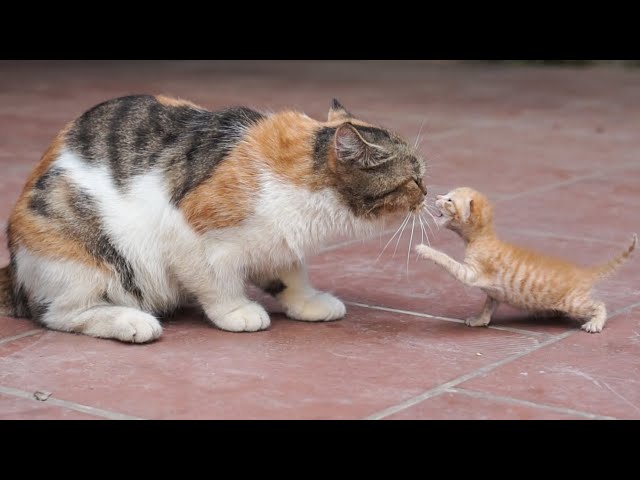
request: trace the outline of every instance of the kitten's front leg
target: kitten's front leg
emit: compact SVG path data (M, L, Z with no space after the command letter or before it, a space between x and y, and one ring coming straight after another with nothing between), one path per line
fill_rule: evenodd
M444 253L423 244L416 246L416 252L423 258L431 260L438 265L446 270L459 281L469 286L474 286L478 276L476 271L467 265L459 263Z
M475 327L482 326L488 326L491 320L493 314L499 305L499 302L493 298L489 296L487 296L482 312L477 316L472 317L468 318L465 322L467 326Z
M327 321L340 319L347 313L344 303L329 293L320 292L312 287L309 281L305 265L298 264L290 270L281 272L277 281L272 282L264 289L275 296L285 309L286 315L293 319L305 321Z

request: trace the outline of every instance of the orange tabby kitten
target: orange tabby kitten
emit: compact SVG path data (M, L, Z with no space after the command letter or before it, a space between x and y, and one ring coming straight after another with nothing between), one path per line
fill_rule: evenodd
M436 203L440 224L460 235L466 243L465 263L459 263L443 253L424 245L419 245L415 248L419 254L444 268L457 279L467 285L481 288L487 295L482 313L465 321L468 326L487 326L500 301L519 308L540 312L557 312L583 321L582 330L593 333L602 331L607 318L605 303L591 299L591 290L595 282L613 272L630 256L637 243L637 235L633 235L632 243L628 249L605 265L587 268L578 266L566 261L542 255L502 241L495 234L493 224L493 210L487 198L475 190L465 187L454 189L446 195L438 195Z

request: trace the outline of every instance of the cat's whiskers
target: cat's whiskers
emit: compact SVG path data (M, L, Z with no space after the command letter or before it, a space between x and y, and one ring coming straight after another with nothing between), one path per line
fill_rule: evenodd
M432 219L434 224L438 230L441 228L433 215L430 210L429 206L428 205L424 205L428 208L424 209L424 210L431 218ZM433 234L434 234L432 229L431 228L429 223L427 221L427 225Z
M409 212L404 223L402 230L399 236L398 237L397 241L392 258L394 258L398 248L401 239L403 235L405 229L408 224L408 222L410 218L411 212Z
M386 249L393 240L403 226L406 221L408 221L409 215L408 213L407 215L394 234L389 240L380 253L374 262L374 265L380 259Z
M415 222L416 214L414 211L412 214L413 219L409 245L407 253L406 270L407 268L407 277L408 279L409 271L409 262L411 250L413 235L415 226Z
M425 121L426 120L423 120L420 127L413 149L415 151L417 151L418 146L420 139L421 134Z
M423 225L423 229L424 235L428 245L430 246L430 243L428 235L426 231L426 228L425 230ZM422 220L429 226L428 222L423 218Z
M418 218L420 223L421 235L421 244L424 244L424 240L426 231L425 232L424 224L423 220L420 214L418 214ZM419 257L417 254L416 257L415 261L417 261ZM427 239L428 241L428 237L427 235Z

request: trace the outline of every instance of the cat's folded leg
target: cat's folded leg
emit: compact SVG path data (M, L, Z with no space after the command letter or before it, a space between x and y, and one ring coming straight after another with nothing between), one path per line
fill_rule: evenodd
M484 326L488 326L491 320L493 314L499 305L499 302L493 298L489 296L487 296L482 312L479 315L468 318L465 322L467 326L475 327Z
M162 328L158 320L153 316L140 310L129 307L109 305L98 305L82 310L67 309L58 307L53 304L41 320L47 327L57 330L81 333L91 336L102 338L111 338L126 342L143 343L157 339L162 333Z
M313 288L309 281L305 265L298 265L289 270L281 272L279 276L278 291L271 291L285 309L286 315L293 319L305 321L328 321L340 319L346 314L346 308L343 302L331 294L319 291Z

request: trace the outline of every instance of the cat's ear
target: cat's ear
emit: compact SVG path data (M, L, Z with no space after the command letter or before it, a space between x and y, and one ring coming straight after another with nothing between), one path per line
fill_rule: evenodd
M466 223L469 219L472 211L473 211L474 203L472 198L469 198L464 200L463 205L462 217L461 219L462 223Z
M346 110L338 100L334 98L331 105L328 116L328 121L331 122L337 120L341 120L345 121L349 119L349 118L353 118L352 114Z
M336 155L339 161L343 163L359 166L365 168L373 167L387 161L380 148L365 141L355 127L347 122L336 129L335 138L335 145Z

